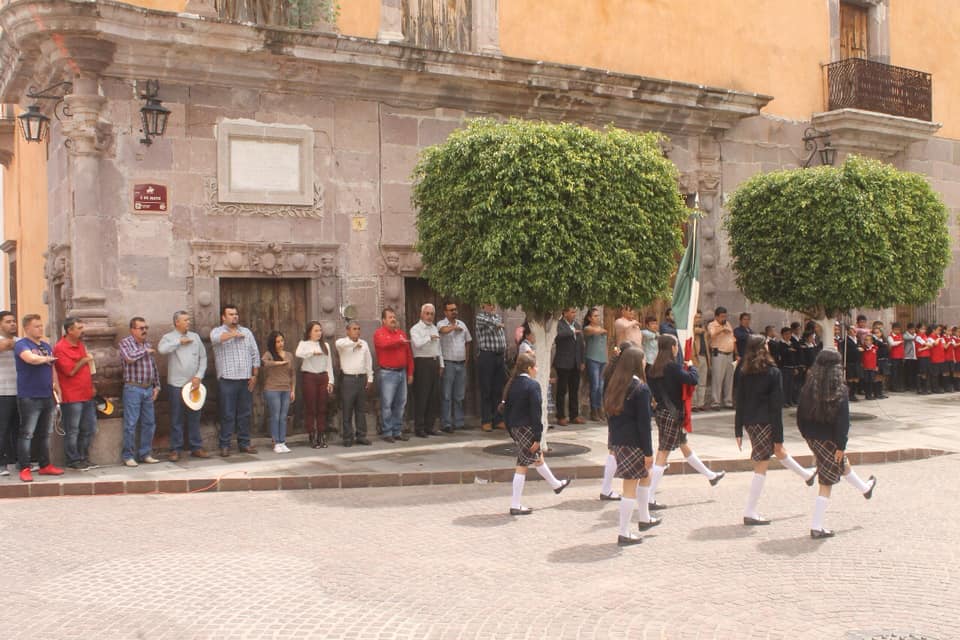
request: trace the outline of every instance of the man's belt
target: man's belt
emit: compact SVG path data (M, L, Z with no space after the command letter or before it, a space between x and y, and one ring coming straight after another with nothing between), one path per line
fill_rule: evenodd
M124 384L134 386L145 389L153 388L154 385L151 383L147 383L147 384L129 381L125 381Z
M397 372L402 372L407 371L405 367L398 368L386 367L381 366L380 369L383 370Z

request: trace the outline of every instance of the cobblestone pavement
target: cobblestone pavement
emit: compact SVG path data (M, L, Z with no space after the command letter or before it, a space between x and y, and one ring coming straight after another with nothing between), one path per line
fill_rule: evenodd
M865 501L846 483L836 486L826 524L839 532L832 540L813 542L807 534L814 493L787 471L771 471L760 510L775 521L770 527L748 528L738 525L751 474L732 473L715 488L697 476L668 476L658 497L669 506L664 524L650 532L643 544L623 550L616 546L617 503L599 502L597 482L579 481L557 497L541 482L529 482L525 502L538 509L531 517L507 517L510 484L285 492L35 499L0 503L0 564L6 581L0 599L3 638L185 639L189 638L534 639L880 638L892 632L942 640L960 638L960 600L957 521L960 517L960 454L926 460L859 468L863 478L874 472L880 479L873 501Z

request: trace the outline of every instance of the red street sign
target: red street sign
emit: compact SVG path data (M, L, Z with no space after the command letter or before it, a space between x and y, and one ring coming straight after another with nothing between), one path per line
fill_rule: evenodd
M167 187L162 185L152 184L138 184L134 185L133 200L133 206L136 211L157 211L166 212L168 203L167 194Z

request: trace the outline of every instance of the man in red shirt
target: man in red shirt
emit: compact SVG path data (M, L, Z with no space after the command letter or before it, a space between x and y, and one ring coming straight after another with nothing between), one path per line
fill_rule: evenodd
M894 322L891 328L891 332L887 338L889 349L889 356L891 363L891 374L892 379L890 389L898 392L904 390L904 360L905 352L904 341L900 323Z
M96 421L95 390L92 380L94 357L89 355L82 340L84 329L83 321L73 317L67 317L63 324L64 335L54 347L53 353L62 396L60 400L64 433L65 464L70 468L77 470L87 470L93 466L88 459L88 452L91 441L97 427Z
M920 323L915 339L915 348L917 359L917 394L924 395L931 393L930 367L930 362L932 342L927 335L927 325Z
M408 384L413 382L414 363L410 343L404 331L400 329L395 311L387 306L381 313L382 326L374 332L374 343L379 371L379 385L383 439L387 442L394 442L398 439L405 441L410 437L403 433L403 418Z

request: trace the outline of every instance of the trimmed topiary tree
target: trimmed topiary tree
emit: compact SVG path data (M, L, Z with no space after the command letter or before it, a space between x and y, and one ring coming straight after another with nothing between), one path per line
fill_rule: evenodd
M943 285L943 273L951 258L946 207L922 175L900 171L879 161L851 156L839 167L789 170L757 175L741 184L728 203L729 213L725 222L737 285L748 299L815 317L822 327L825 348L833 348L831 318L856 308L884 308L899 304L920 305L935 299Z
M538 378L544 391L545 417L550 349L556 333L556 319L563 307L646 305L658 297L669 295L669 282L681 245L681 226L688 214L677 188L677 168L661 154L659 134L637 134L610 127L600 132L576 125L512 120L505 123L480 118L454 133L443 143L423 150L415 172L414 202L417 208L418 249L424 262L424 276L435 290L476 303L493 302L505 308L523 307L536 339L541 362Z

